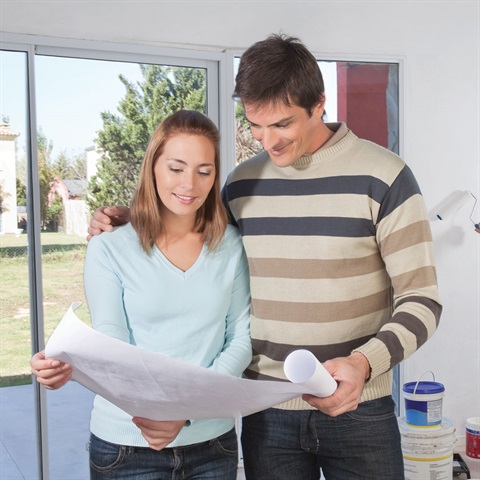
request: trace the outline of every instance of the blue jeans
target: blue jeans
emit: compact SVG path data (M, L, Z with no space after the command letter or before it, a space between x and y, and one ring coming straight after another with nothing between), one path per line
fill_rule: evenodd
M238 452L237 437L234 428L220 437L204 442L187 446L168 448L158 451L145 447L137 447L117 445L100 439L92 434L90 440L90 480L124 479L135 480L235 480L237 475L238 459Z
M337 417L331 417L316 410L298 411L270 409L242 418L242 443L246 480L319 480L321 469L326 480L346 480L363 479L400 480L404 478L403 462L398 424L394 412L394 400L390 397L384 397L379 399L362 403L355 411L346 413Z

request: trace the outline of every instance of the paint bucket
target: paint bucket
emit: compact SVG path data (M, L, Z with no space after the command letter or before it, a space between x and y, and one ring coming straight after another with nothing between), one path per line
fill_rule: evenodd
M454 424L452 420L444 418L440 426L435 429L425 429L413 428L409 426L404 418L399 420L399 425L401 436L401 442L405 473L405 480L423 480L427 479L446 480L451 480L453 476L453 456L454 446L456 441Z
M427 373L431 373L434 381L435 378L432 372L428 371L421 375L418 381L404 384L403 389L403 396L405 400L405 410L406 422L410 427L427 428L437 428L441 425L442 419L442 405L445 392L445 388L443 384L433 381L419 381Z
M480 459L480 417L473 417L466 420L466 454L469 458L476 459Z

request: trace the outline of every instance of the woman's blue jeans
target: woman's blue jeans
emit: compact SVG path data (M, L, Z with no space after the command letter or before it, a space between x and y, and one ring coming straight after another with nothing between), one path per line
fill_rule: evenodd
M242 418L242 443L245 471L247 480L319 480L321 469L326 480L355 480L359 479L392 480L400 480L404 478L403 462L398 424L394 411L394 400L390 397L384 397L379 399L362 403L355 411L346 413L337 417L331 417L316 410L296 411L270 409Z
M180 447L168 448L158 451L148 448L117 445L102 440L92 434L90 440L90 480L124 479L136 480L235 480L237 476L238 458L238 452L237 437L234 428L232 430L217 438L201 443Z

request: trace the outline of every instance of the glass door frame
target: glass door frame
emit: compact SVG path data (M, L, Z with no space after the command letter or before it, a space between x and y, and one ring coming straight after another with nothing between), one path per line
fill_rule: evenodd
M406 70L406 58L402 56L336 54L316 52L312 51L318 62L350 62L382 64L398 64L398 147L399 151L398 155L405 160L406 130L405 120ZM235 149L236 124L235 119L235 108L234 103L231 99L234 91L235 79L234 65L236 57L241 57L245 50L237 49L231 49L226 52L227 54L224 62L225 68L228 68L229 76L226 77L227 82L225 88L227 103L225 110L228 115L228 122L224 124L227 153L225 158L228 163L225 166L224 171L229 172L235 167L236 154ZM393 390L392 395L396 403L396 411L397 417L404 415L404 407L401 401L401 385L403 385L404 377L403 365L401 363L393 368Z
M43 349L45 344L44 329L42 275L42 247L40 237L40 194L37 147L37 140L35 70L35 55L47 55L61 57L140 63L185 67L202 68L206 70L207 90L207 113L219 128L221 133L225 132L226 113L224 88L227 69L224 64L225 54L221 52L166 48L159 46L118 44L4 33L0 31L0 50L22 52L26 54L27 70L27 113L26 151L27 191L27 215L29 219L29 228L27 229L30 308L31 347L33 353ZM39 479L49 478L49 464L46 393L35 380L34 383L35 420L38 467ZM221 151L221 158L227 158L226 145L222 142Z

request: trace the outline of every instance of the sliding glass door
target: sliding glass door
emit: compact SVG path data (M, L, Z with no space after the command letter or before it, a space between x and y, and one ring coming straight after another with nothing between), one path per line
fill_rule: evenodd
M46 391L33 382L30 373L30 356L42 348L72 302L81 301L83 305L75 312L87 325L90 320L83 289L83 268L88 224L91 213L97 206L109 204L129 204L149 137L158 123L167 115L180 108L196 109L208 114L218 124L218 61L210 59L153 55L151 51L123 52L120 46L113 51L58 47L53 45L2 44L0 53L2 90L0 138L1 150L0 190L1 208L0 253L2 260L0 335L2 339L0 380L2 450L2 478L48 478L52 480L71 478L88 478L88 460L89 420L93 394L73 381L58 391Z

